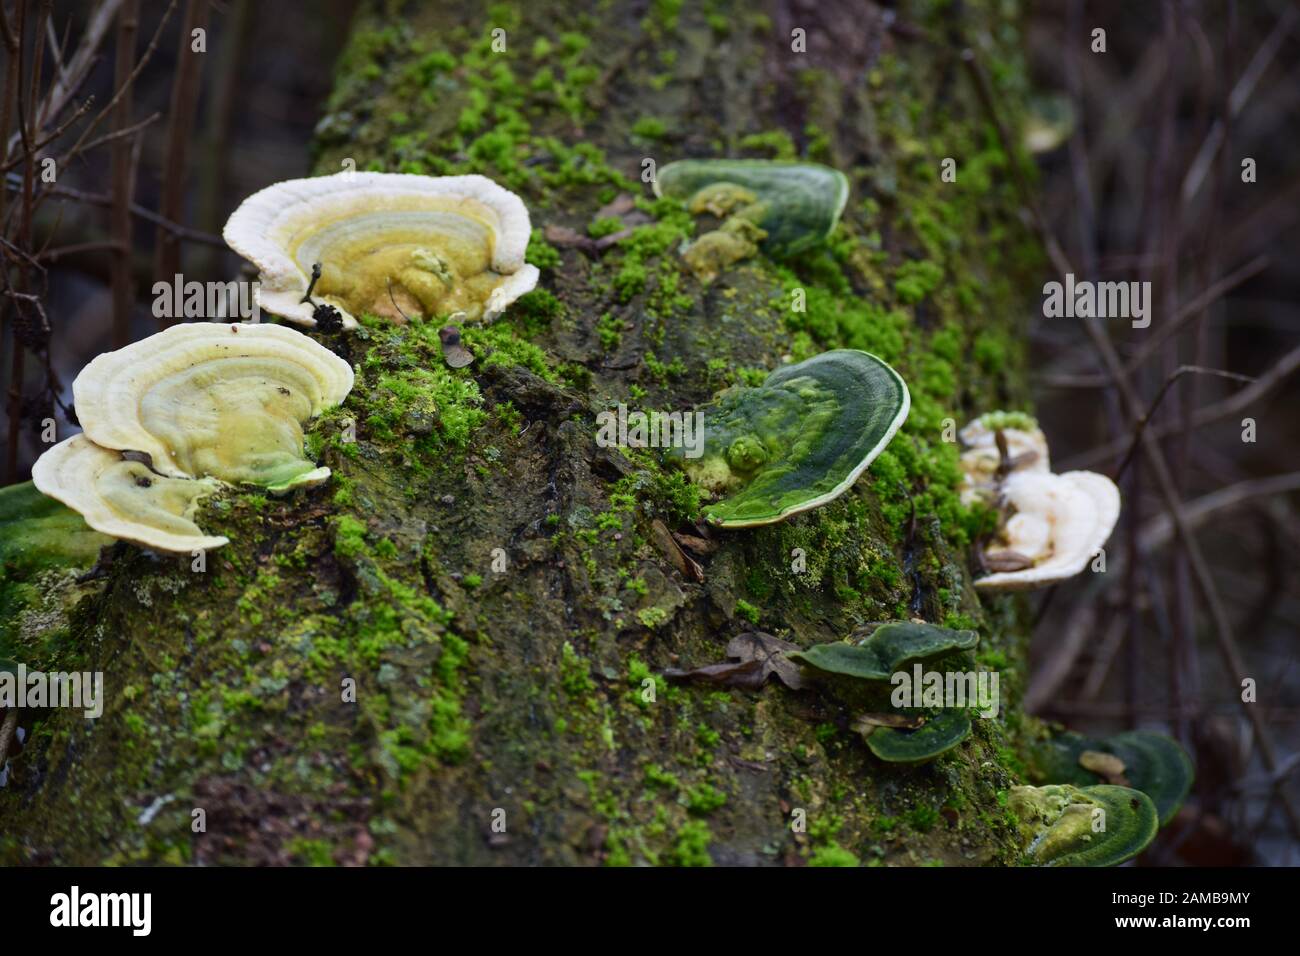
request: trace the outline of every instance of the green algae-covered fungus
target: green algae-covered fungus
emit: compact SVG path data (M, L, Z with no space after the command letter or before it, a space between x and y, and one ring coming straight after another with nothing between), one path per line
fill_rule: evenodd
M691 160L673 162L659 169L654 186L656 195L675 198L689 203L693 211L731 214L754 221L768 234L762 245L771 256L784 257L803 251L828 237L838 222L848 199L848 180L842 172L814 163L743 159Z
M910 399L906 384L895 371L875 356L859 350L833 350L772 372L759 388L730 388L704 409L704 439L702 456L688 459L680 448L671 453L693 481L712 494L726 496L703 509L707 521L722 528L741 528L774 523L827 503L849 488L892 438L908 415Z
M890 622L877 627L863 638L859 631L850 636L850 642L835 642L817 645L807 650L788 655L793 659L827 673L867 680L889 682L894 673L912 664L944 656L950 653L973 649L979 641L975 631L951 629L929 624L910 622Z
M1104 867L1117 865L1134 857L1148 846L1158 830L1158 816L1155 805L1144 792L1124 787L1108 785L1081 787L1066 784L1055 784L1042 787L1016 786L1009 791L1009 807L1019 819L1027 860L1035 865Z
M1119 764L1114 770L1126 784L1147 794L1156 805L1161 826L1167 825L1174 817L1190 790L1195 775L1190 759L1178 742L1165 735L1147 731L1129 731L1103 738L1090 738L1076 733L1066 732L1036 746L1033 753L1036 777L1050 783L1067 783L1083 786L1098 781L1102 775L1096 769L1100 764L1089 761L1089 755L1104 754L1118 758Z
M0 640L4 637L19 613L33 598L33 582L45 572L52 569L83 568L93 565L102 546L113 543L111 538L90 528L77 512L40 493L31 481L0 488Z
M890 763L918 763L931 760L955 748L970 735L973 727L969 715L962 709L944 709L928 719L917 729L866 725L860 729L868 747L877 758Z
M110 538L91 529L77 512L42 494L31 481L0 488L0 575L15 569L58 566L87 566L93 562L100 549L111 542Z

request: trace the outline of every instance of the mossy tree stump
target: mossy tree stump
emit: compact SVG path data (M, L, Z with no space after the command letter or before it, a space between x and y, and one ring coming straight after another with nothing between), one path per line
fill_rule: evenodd
M41 862L608 864L1013 863L1020 855L1004 796L1020 779L1024 630L1015 602L976 600L966 551L983 518L960 507L950 422L1026 402L1015 281L1033 270L1039 253L1018 220L1007 162L959 64L965 42L983 57L1011 121L1023 89L1014 13L1006 3L902 3L894 20L862 3L656 3L603 2L589 15L550 3L377 3L358 20L319 134L317 168L487 174L524 197L536 229L528 258L544 270L541 285L492 327L464 330L475 364L447 369L433 324L368 322L358 333L320 337L356 365L357 385L344 407L315 424L309 447L336 475L329 486L279 499L235 492L209 504L202 526L233 541L208 557L206 572L121 545L98 580L52 571L6 640L32 668L104 670L108 701L99 721L62 711L27 716L33 730L0 798L0 858ZM697 493L652 452L597 448L594 413L614 402L648 410L686 410L724 387L833 347L868 349L906 377L914 400L909 422L853 489L829 505L779 525L718 535L701 582L683 576L656 543L698 514ZM980 631L979 663L1002 672L1003 710L952 752L924 766L884 765L851 729L852 709L832 693L769 685L760 692L665 684L659 671L719 661L731 636L758 627L804 646L840 638L863 622L913 617ZM641 181L644 162L722 155L813 159L845 171L852 189L843 221L829 242L786 263L750 258L702 286L682 264L679 246L703 225ZM595 237L629 232L604 249L545 241L548 225ZM957 182L940 180L945 157L956 159ZM806 52L792 52L793 30L805 30Z

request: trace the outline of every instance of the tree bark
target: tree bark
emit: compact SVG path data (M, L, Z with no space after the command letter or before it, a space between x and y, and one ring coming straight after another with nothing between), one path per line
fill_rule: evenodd
M345 407L315 424L310 445L336 474L329 486L278 500L234 490L212 503L200 523L232 544L207 556L206 571L119 545L101 579L46 578L7 655L45 668L103 670L107 705L99 720L62 709L25 716L32 732L0 798L0 859L41 862L596 864L1015 863L1020 852L1000 795L1022 779L1017 747L1031 727L1020 711L1026 632L1022 603L976 600L966 550L980 520L957 503L953 425L994 407L1025 407L1015 280L1036 266L1039 253L1018 219L1008 168L959 61L969 42L990 72L1010 123L1023 88L1015 24L981 4L900 4L897 13L863 2L675 3L614 0L583 16L566 3L395 3L360 16L319 136L318 167L487 174L520 194L531 211L542 284L489 329L464 330L477 362L453 373L422 326L368 323L360 333L320 338L356 364L357 384ZM637 409L684 410L782 363L833 347L868 348L896 366L912 388L913 414L886 454L840 500L776 526L716 535L698 555L703 581L684 570L664 532L697 534L688 486L652 453L598 448L594 413L620 400ZM718 662L734 634L760 628L805 646L844 637L857 624L903 617L978 628L980 666L1000 672L1003 709L953 752L920 767L881 764L852 731L853 705L828 688L747 690L666 684L661 671ZM849 173L853 191L841 225L826 247L784 264L753 258L701 285L677 253L695 225L678 205L650 201L644 161L721 156L803 156ZM616 215L633 233L602 250L542 242L546 226L577 231ZM956 183L940 176L947 157L956 159Z

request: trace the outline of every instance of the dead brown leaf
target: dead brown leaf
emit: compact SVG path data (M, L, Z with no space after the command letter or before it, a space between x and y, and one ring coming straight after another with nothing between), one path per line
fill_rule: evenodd
M1110 784L1120 786L1130 786L1124 774L1126 768L1124 762L1118 757L1112 754L1097 751L1085 750L1079 755L1078 762L1081 767L1099 775Z
M1002 551L995 554L985 554L982 559L985 566L990 572L1012 572L1026 569L1033 566L1033 560L1022 554L1012 551Z
M635 199L633 195L625 192L618 195L610 202L598 210L595 216L596 219L609 218L622 215L629 212L635 208Z
M662 521L657 519L652 522L651 531L652 540L656 547L682 574L685 578L703 583L704 573L702 567L689 555L684 552Z
M748 689L760 689L773 672L789 689L798 690L803 688L804 682L798 665L788 659L785 654L798 649L796 645L762 632L747 632L736 636L727 644L726 653L735 661L708 665L688 670L671 668L664 671L664 676L670 679L698 681Z
M568 248L577 248L583 251L591 253L596 251L596 242L591 238L568 227L551 224L545 227L544 234L546 241L553 245Z
M718 549L718 543L702 537L674 532L673 536L679 545L690 550L699 555L704 556L713 554Z

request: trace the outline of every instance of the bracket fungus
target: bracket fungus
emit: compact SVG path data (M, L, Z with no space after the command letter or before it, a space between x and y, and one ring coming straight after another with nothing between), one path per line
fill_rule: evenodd
M32 467L33 481L38 490L80 513L88 526L104 534L160 551L183 553L217 548L228 543L227 537L206 535L192 520L198 501L221 487L217 481L162 477L138 460L124 459L120 453L103 447L78 434L46 450Z
M985 561L995 572L974 581L976 588L984 591L1027 590L1057 583L1080 573L1108 540L1120 513L1120 494L1114 483L1104 475L1080 471L1058 474L1024 471L1010 474L1001 485L1001 500L1011 513L998 530L998 541L985 551Z
M911 401L904 379L876 356L857 350L833 350L772 372L759 387L730 388L704 409L705 435L701 457L687 458L681 448L670 451L691 479L711 494L727 496L704 509L705 518L715 526L734 529L774 523L829 502L847 490L891 440L907 416Z
M524 261L531 230L528 211L519 196L481 175L436 177L396 173L345 172L332 175L279 182L248 197L228 220L222 235L231 248L260 269L259 306L292 322L313 327L320 303L339 310L345 328L355 328L357 315L368 313L398 321L413 313L428 318L462 311L468 319L493 318L538 283L539 270Z
M864 636L860 636L866 628L855 631L849 638L854 643L838 641L816 645L804 651L789 654L791 658L826 673L868 680L888 682L894 673L912 664L975 648L979 642L977 633L970 630L956 630L924 623L899 621L880 624Z
M655 196L675 198L687 202L693 213L708 212L721 217L732 216L752 221L764 231L763 248L773 256L785 257L807 249L828 237L836 226L848 200L849 186L847 177L840 171L815 163L744 159L691 159L669 163L659 170L654 185Z
M1190 758L1179 743L1166 735L1147 731L1129 731L1102 738L1091 738L1072 732L1066 732L1035 746L1033 752L1034 776L1050 783L1084 786L1102 781L1121 784L1144 792L1155 803L1161 827L1167 825L1174 817L1191 789L1194 773ZM1104 755L1113 758L1113 765L1094 759Z
M974 649L978 643L978 634L970 630L956 630L917 621L899 621L861 628L850 635L849 641L818 644L804 651L788 654L789 658L823 673L887 685L894 683L894 675L911 665ZM968 737L973 729L970 717L963 708L946 707L933 714L914 709L860 717L854 725L872 752L881 760L894 763L917 763L933 759L954 748Z
M1061 784L1042 787L1017 786L1009 791L1009 806L1019 820L1029 862L1044 866L1115 866L1134 857L1149 845L1159 828L1155 805L1146 794L1129 788L1104 784L1086 787Z
M874 725L867 721L860 722L854 726L864 738L868 748L877 758L890 763L919 763L931 760L955 748L972 733L972 722L965 710L948 708L928 718L916 729Z
M100 354L85 367L72 385L76 408L87 438L107 449L143 453L156 473L173 478L213 477L229 483L252 483L276 491L324 482L330 473L304 457L303 423L346 397L353 384L352 366L309 337L290 328L269 324L188 323L177 325L117 351Z

